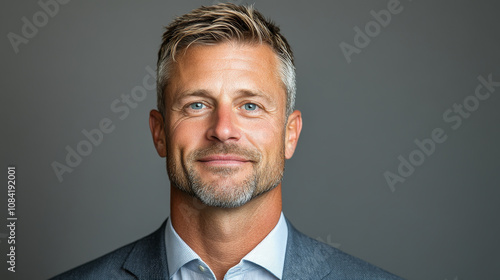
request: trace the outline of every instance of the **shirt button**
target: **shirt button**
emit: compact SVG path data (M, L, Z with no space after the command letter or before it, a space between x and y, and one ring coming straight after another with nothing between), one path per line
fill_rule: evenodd
M201 265L198 266L198 267L201 272L204 272L205 271L205 267L204 267Z

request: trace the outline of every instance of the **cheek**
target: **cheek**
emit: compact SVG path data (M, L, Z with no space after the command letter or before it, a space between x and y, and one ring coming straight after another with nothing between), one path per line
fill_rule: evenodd
M267 121L263 121L249 127L249 128L246 132L247 138L252 145L258 149L264 156L275 156L281 153L283 148L283 127L278 125L273 125L273 123Z
M204 137L205 130L202 128L207 127L202 124L188 121L184 121L177 124L172 128L170 129L170 133L167 135L169 143L170 143L169 148L174 154L184 154L186 150L190 150L194 147L197 147Z

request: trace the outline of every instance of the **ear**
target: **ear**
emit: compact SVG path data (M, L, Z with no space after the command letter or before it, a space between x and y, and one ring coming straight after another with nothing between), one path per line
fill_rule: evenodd
M153 140L156 150L160 157L166 157L166 144L165 125L163 117L159 111L155 110L151 110L149 120L149 124L152 135Z
M302 127L302 122L301 111L295 110L288 118L286 127L285 146L285 158L290 159L293 155L298 142L298 141Z

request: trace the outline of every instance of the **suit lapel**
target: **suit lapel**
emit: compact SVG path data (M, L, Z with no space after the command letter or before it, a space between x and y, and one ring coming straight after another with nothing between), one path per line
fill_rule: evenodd
M314 240L304 235L294 228L290 222L286 220L288 228L288 236L283 275L283 280L301 279L302 280L315 280L322 279L331 272L330 258L328 253L324 252L322 247L318 246ZM165 221L159 229L148 236L137 242L123 264L123 268L133 274L139 279L150 280L168 279L169 272L167 262L165 240Z
M167 262L165 242L165 230L166 220L160 228L148 236L138 241L124 262L123 268L133 274L139 279L168 279L168 275L169 275Z
M286 219L288 227L288 236L283 275L283 280L295 279L312 280L322 279L332 271L328 259L329 254L323 251L323 248L317 245L315 241L296 230L290 222Z

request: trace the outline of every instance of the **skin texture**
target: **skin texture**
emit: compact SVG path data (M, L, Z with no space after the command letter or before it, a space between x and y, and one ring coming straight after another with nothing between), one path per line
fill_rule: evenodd
M181 238L209 265L218 279L222 279L228 269L235 265L263 239L277 224L281 211L281 180L285 159L291 158L295 150L302 126L301 112L295 111L286 119L286 91L277 71L278 61L276 55L269 46L261 44L245 44L233 42L226 42L211 46L193 45L178 57L171 74L171 78L166 89L165 120L156 109L150 112L150 126L155 146L159 155L167 158L167 169L171 183L171 220L174 228Z

